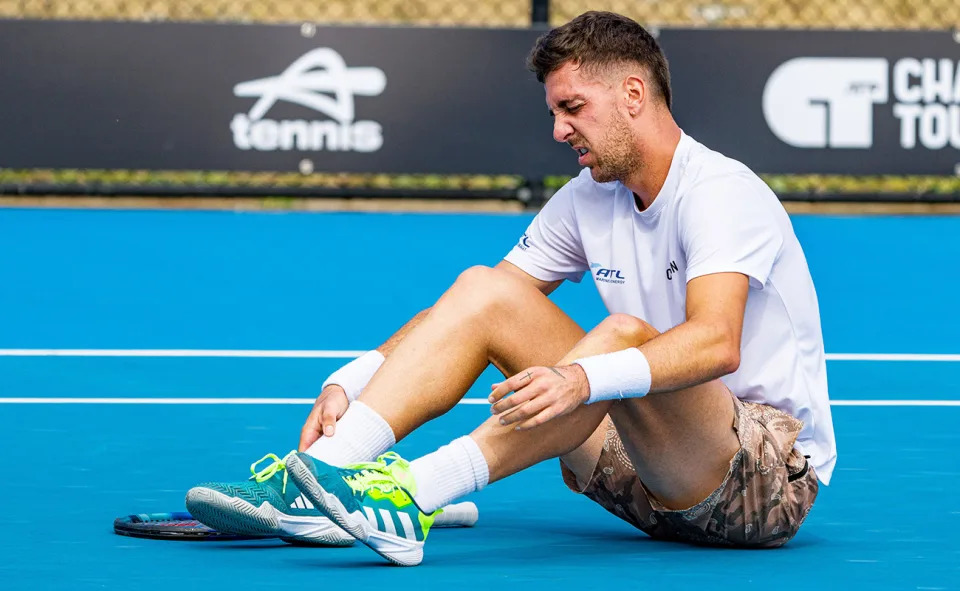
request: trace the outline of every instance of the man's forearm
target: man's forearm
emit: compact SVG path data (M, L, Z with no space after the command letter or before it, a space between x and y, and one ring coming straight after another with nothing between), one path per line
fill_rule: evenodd
M384 343L376 349L386 357L390 355L411 330L423 320L429 312L431 308L427 308L414 316Z
M684 322L640 346L650 365L652 377L651 392L667 392L689 387L726 375L736 370L739 363L738 342L715 325L692 322Z

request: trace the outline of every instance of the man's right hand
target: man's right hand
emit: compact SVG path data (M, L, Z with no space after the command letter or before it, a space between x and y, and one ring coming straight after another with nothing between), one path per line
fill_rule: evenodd
M349 405L349 401L343 388L335 384L331 384L322 390L315 403L302 429L298 451L303 452L322 436L334 436L336 421L342 417Z

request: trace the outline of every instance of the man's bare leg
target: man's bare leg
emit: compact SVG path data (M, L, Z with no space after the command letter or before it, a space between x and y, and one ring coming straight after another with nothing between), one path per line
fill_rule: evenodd
M585 336L583 330L531 284L504 271L479 267L464 272L421 322L399 343L359 398L388 422L398 441L420 425L455 406L489 362L509 376L533 366L569 363L578 357L638 346L659 334L642 320L624 315L613 315ZM733 428L733 408L728 391L719 380L684 390L613 403L595 403L529 431L514 431L491 418L471 434L481 448L490 468L490 481L497 480L550 457L563 456L565 462L583 482L592 475L603 439L596 432L608 410L645 485L668 507L686 508L700 501L721 482L739 445Z
M551 364L564 355L586 334L576 323L528 281L503 270L475 267L465 271L425 316L398 344L365 388L359 399L386 420L398 441L422 424L448 411L462 398L488 364L492 363L506 375L512 375L528 367Z
M501 426L494 416L471 434L488 462L490 482L506 477L540 461L557 456L572 470L580 482L585 483L592 477L604 440L603 416L608 411L643 484L667 507L681 509L695 505L721 484L739 447L739 441L733 428L734 412L729 391L718 379L689 389L614 402L597 403L581 407L569 414L527 431ZM614 315L605 320L581 340L557 365L563 365L583 356L615 351L642 344L658 334L654 328L639 319L624 315ZM584 434L584 427L592 425L592 431Z

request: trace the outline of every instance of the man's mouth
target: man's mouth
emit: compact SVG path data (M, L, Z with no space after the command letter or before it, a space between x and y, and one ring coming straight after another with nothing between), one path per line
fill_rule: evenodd
M578 162L580 165L584 165L587 155L591 152L588 148L580 146L572 146L575 151L577 152L578 156Z

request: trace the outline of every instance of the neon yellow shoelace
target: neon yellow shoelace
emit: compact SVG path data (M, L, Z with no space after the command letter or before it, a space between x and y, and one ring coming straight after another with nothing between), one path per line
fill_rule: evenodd
M282 494L285 494L287 482L287 474L285 462L275 454L269 453L262 458L251 465L251 471L253 475L250 479L255 479L257 483L262 483L270 479L279 471L283 470L283 477ZM271 464L262 470L258 471L257 466L268 459L273 461Z
M392 460L401 468L406 469L409 465L407 461L402 459L396 452L388 452L378 457L375 462L361 462L345 466L345 469L358 470L358 472L344 479L355 492L362 492L366 489L376 488L386 495L400 487L398 480L391 472L391 466L387 466L387 460ZM282 493L285 494L288 478L285 461L273 453L269 453L251 465L251 478L257 482L262 483L270 479L279 471L283 471ZM268 460L272 462L262 470L258 470L258 466Z
M387 466L387 460L392 459L397 466L405 469L409 464L395 452L387 452L377 458L376 462L362 462L345 466L346 469L357 470L359 471L343 480L356 492L362 492L371 488L379 489L382 493L387 494L401 487L397 477L391 471L393 464Z

